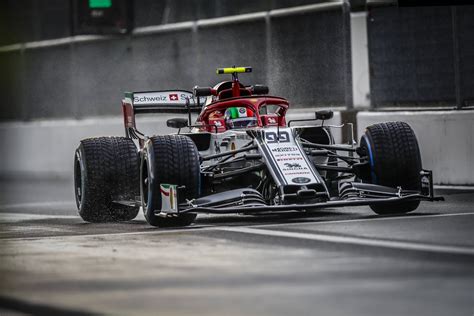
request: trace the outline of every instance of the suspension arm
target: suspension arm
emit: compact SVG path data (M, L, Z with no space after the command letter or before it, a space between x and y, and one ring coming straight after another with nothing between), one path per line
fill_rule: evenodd
M328 145L322 144L312 143L305 141L306 142L301 142L301 143L303 147L314 148L322 149L335 150L352 152L356 152L356 150L355 148L342 146L336 145Z
M239 149L228 151L222 153L210 155L202 157L201 158L202 162L203 161L211 160L216 158L228 156L243 152L255 149L257 149L257 145L251 145L253 146L244 147Z

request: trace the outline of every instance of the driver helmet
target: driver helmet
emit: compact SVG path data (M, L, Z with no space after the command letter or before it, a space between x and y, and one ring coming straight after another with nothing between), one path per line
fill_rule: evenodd
M257 125L257 119L253 110L245 107L231 107L226 109L225 114L226 125L230 129L234 129L250 127Z

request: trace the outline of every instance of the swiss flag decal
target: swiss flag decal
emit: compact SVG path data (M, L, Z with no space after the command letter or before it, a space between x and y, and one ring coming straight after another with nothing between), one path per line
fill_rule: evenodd
M178 94L169 94L169 97L170 101L178 101Z

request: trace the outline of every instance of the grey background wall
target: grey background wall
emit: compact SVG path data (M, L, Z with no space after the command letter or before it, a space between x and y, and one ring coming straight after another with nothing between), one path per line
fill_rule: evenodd
M264 16L250 21L213 25L196 25L177 31L167 31L144 35L135 34L82 43L77 42L50 47L0 52L0 71L7 74L0 79L3 101L0 106L2 120L27 120L39 118L79 118L90 116L120 114L119 106L123 91L139 91L161 89L191 89L195 85L210 85L229 78L215 76L215 67L238 65L254 67L254 73L241 76L244 83L263 83L269 85L271 93L285 96L296 106L343 106L351 101L350 62L350 42L348 24L349 12L340 6L327 11L312 11L268 18Z
M71 8L74 0L1 0L0 5L0 46L4 45L64 37L72 35L71 24ZM135 25L139 27L204 19L262 11L325 2L324 0L261 0L257 1L239 0L134 0L131 5L135 18Z
M378 106L411 105L423 106L444 105L452 105L458 103L474 103L474 6L461 6L457 7L444 6L436 7L373 8L368 15L368 32L371 92L373 105Z
M134 7L136 19L136 27L145 26L204 19L263 11L275 9L299 6L309 4L327 2L324 0L261 0L257 1L239 0L167 0L163 1L145 0L135 1Z
M4 101L0 105L0 120L28 120L40 118L82 118L88 116L119 114L119 104L123 91L183 88L190 89L195 85L210 85L222 80L214 75L215 67L233 65L252 65L256 72L245 77L246 82L269 84L272 93L287 97L295 107L330 106L345 106L350 108L352 104L351 43L348 1L345 6L326 11L315 11L267 18L263 14L258 18L226 24L190 24L178 31L166 31L144 35L140 33L87 42L78 42L41 48L0 51L0 92ZM370 101L373 107L406 106L472 105L474 96L474 5L457 7L420 7L414 8L380 7L370 8L367 18L368 47L370 71ZM162 1L142 0L133 2L136 27L142 27L213 18L317 3L323 1L311 0L286 1L280 0L246 1L242 0L190 0ZM70 19L71 1L43 0L5 0L0 5L0 45L71 36Z
M69 1L49 0L4 0L0 5L0 91L0 144L8 150L2 160L0 176L71 176L70 165L71 153L80 138L101 135L122 134L119 106L123 91L183 88L191 89L195 85L209 85L223 79L213 74L216 67L234 65L252 65L256 72L242 76L244 82L269 84L272 93L286 96L294 106L289 114L305 117L317 107L339 106L338 110L352 107L352 90L359 85L360 75L367 79L362 96L372 103L371 110L388 106L410 105L435 107L441 105L454 106L473 99L474 75L474 6L447 7L400 8L394 7L374 8L358 14L357 27L350 28L355 14L350 15L347 1L322 12L313 9L315 1L263 0L259 1L227 0L134 0L137 29L131 35L115 36L84 41L76 36L52 45L50 41L33 49L34 44L8 45L70 36L69 20L64 16L70 10ZM366 125L381 121L400 120L410 122L419 137L425 168L434 169L436 183L463 185L472 185L472 155L473 111L432 111L414 112L405 107L403 112L363 111L368 104L356 107L362 111L354 118L360 135ZM150 133L164 132L166 116L159 116L146 123ZM345 121L353 112L342 112L335 117L334 124ZM309 4L313 10L282 10L277 9ZM352 66L357 69L353 86ZM261 12L241 17L234 15Z

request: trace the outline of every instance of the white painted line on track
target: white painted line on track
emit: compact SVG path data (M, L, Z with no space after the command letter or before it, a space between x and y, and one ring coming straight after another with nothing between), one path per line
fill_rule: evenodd
M20 203L8 204L0 205L0 210L3 209L25 208L27 208L46 207L67 206L71 206L71 205L75 207L76 205L74 201L51 201L47 202L38 202L24 203Z
M336 220L326 219L313 221L310 217L308 221L280 223L276 223L249 225L251 227L273 227L290 226L313 225L323 225L345 223L371 222L374 221L401 220L424 219L443 217L469 216L474 214L474 212L466 212L462 213L438 214L411 216L383 217L357 218L341 220ZM57 215L35 214L0 212L0 219L7 220L18 220L48 218L79 218L79 214L71 215ZM145 221L145 218L142 212L139 212L135 220L141 221ZM241 219L246 219L243 215Z
M314 225L338 223L366 222L371 221L402 219L411 219L441 217L474 215L474 211L469 213L441 214L430 215L413 217L414 216L402 217L388 217L364 219L343 220L335 221L309 222L275 224L253 225L249 227L235 226L231 226L221 227L217 226L197 225L190 228L169 229L163 230L151 228L145 231L106 233L74 235L48 236L0 238L0 242L4 241L19 241L53 239L76 239L99 238L106 238L116 236L123 236L146 235L150 234L161 235L206 231L224 231L266 236L290 238L336 243L348 244L396 249L428 252L449 254L474 255L474 248L460 246L438 245L414 242L409 242L367 238L354 236L339 236L316 233L290 232L262 229L257 227L275 227L300 225ZM41 215L31 214L30 217L39 218L77 218L77 216L65 216ZM25 214L3 213L0 216L4 215L19 216L23 218Z
M376 221L399 220L424 219L443 217L461 216L465 216L474 215L474 212L466 212L462 213L438 214L423 215L413 216L408 215L393 217L380 217L362 218L358 218L342 220L327 220L315 221L293 222L286 223L268 224L261 224L253 225L250 227L271 227L288 226L311 225L317 225L345 223L369 222Z
M80 219L79 215L76 210L75 213L70 215L56 215L48 214L26 213L22 213L4 212L0 212L0 219L6 222L10 221L14 222L15 221L23 220L46 219L70 219L75 218ZM143 212L139 212L136 217L133 221L145 221L145 216L144 218Z
M34 218L79 218L79 216L76 212L74 215L62 215L46 214L26 213L22 213L4 212L0 212L0 217L6 218L7 217L12 217L10 218L19 217L29 219L29 218L33 219Z
M466 186L448 185L434 185L434 189L441 189L458 190L465 190L474 191L474 186Z
M474 212L465 212L463 213L435 214L426 215L410 216L384 217L358 218L339 220L324 220L326 219L313 221L310 217L308 221L296 222L274 223L262 224L249 224L250 227L278 227L316 225L323 225L351 223L370 222L378 221L401 220L424 219L444 217L469 216L474 214ZM35 214L14 213L8 212L0 212L0 218L3 222L33 219L48 218L79 218L79 215L57 215ZM145 219L142 212L139 212L134 221L145 221ZM202 227L212 227L206 224L205 223ZM243 215L241 219L246 219ZM219 226L211 226L215 228ZM180 229L181 231L186 229ZM119 235L124 233L118 233Z
M0 211L0 223L4 224L8 224L18 222L30 220L53 219L66 219L79 218L79 216L77 215L52 215L34 214L12 213L1 213Z
M338 236L314 233L287 232L283 231L268 230L245 227L224 227L220 228L216 227L215 230L248 234L275 237L279 237L309 240L324 242L347 244L366 246L379 247L403 250L407 250L428 252L449 254L466 255L474 255L474 248L458 246L437 245L413 242L394 241L386 240L371 239L359 237Z
M95 234L66 234L55 236L45 236L25 237L21 237L1 238L0 243L4 241L17 241L40 240L54 240L61 239L59 240L70 239L100 238L104 238L118 236L148 235L149 234L162 235L178 233L182 233L197 232L209 230L215 230L216 227L203 225L201 226L193 226L192 228L188 228L168 229L162 230L152 227L145 231L126 232L108 233L107 232Z

